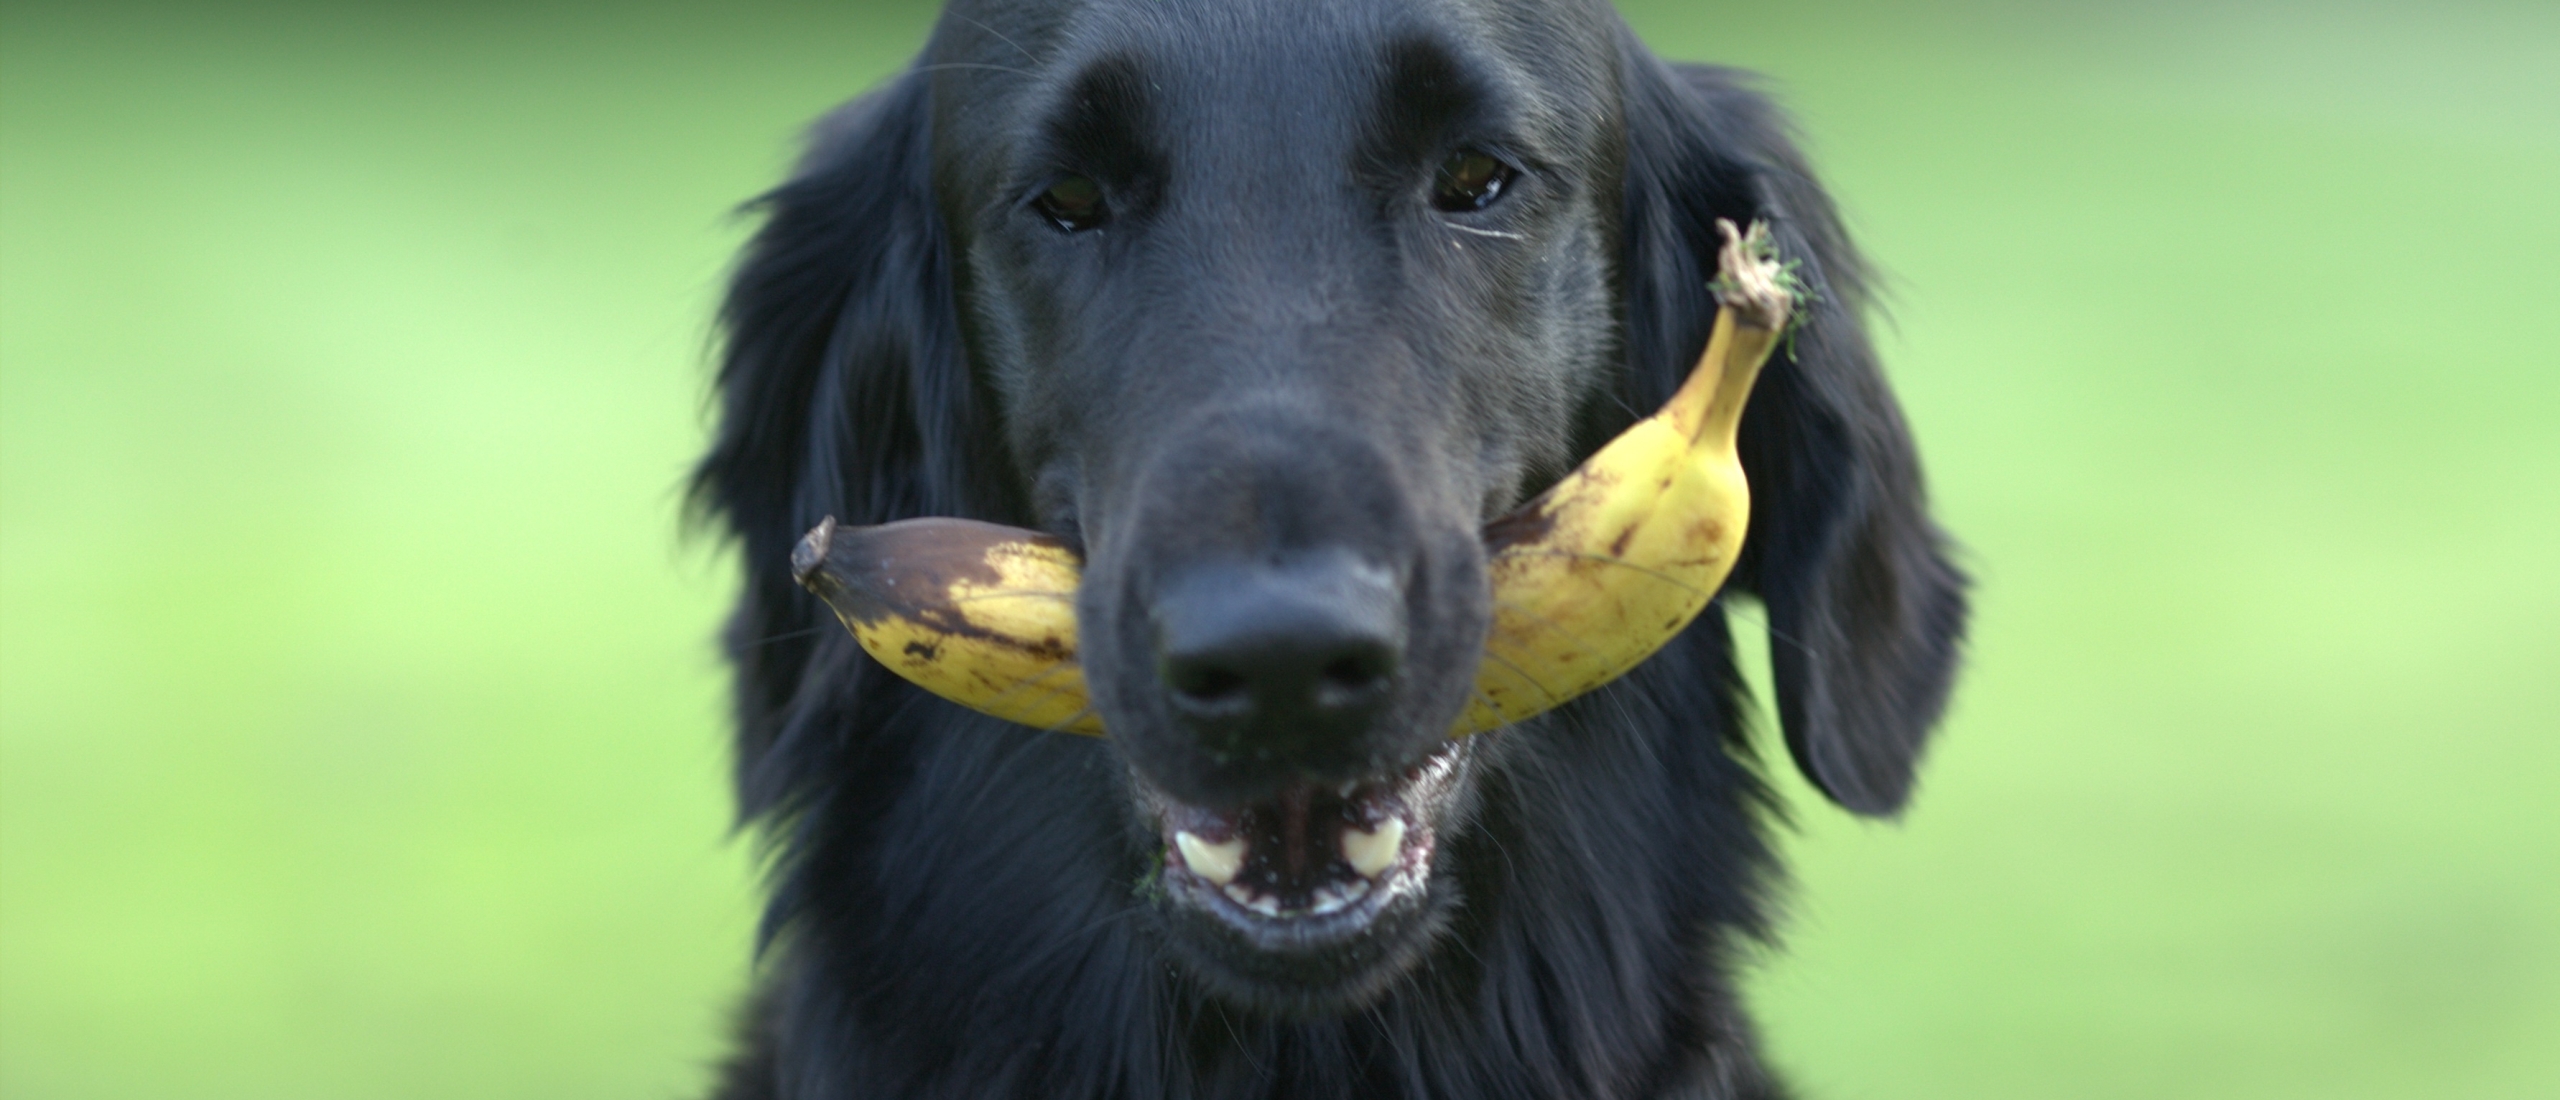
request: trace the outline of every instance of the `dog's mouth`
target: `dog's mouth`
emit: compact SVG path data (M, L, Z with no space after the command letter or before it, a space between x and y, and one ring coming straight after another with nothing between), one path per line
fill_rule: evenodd
M1264 952L1305 953L1355 941L1391 912L1420 909L1428 888L1436 842L1461 783L1468 756L1463 742L1453 742L1414 764L1384 775L1331 785L1298 782L1261 801L1219 810L1180 803L1140 779L1138 785L1155 813L1162 842L1162 887L1167 903L1210 918L1244 946Z

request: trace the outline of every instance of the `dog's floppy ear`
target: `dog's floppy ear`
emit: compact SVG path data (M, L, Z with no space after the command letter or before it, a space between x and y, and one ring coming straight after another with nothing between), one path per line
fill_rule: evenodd
M913 72L823 118L791 179L749 206L765 217L733 275L720 316L726 342L717 384L719 419L712 448L694 475L695 502L739 536L747 580L726 640L737 671L741 804L753 816L781 792L756 776L773 748L798 726L853 721L847 713L890 681L857 655L818 602L794 583L786 566L792 545L824 516L865 525L923 514L972 514L992 461L969 441L999 438L979 425L986 404L969 379L954 312L947 243L930 185L928 80ZM803 692L804 680L830 690Z
M1741 427L1740 449L1754 498L1749 536L1730 583L1759 597L1768 609L1777 708L1790 751L1809 779L1845 808L1874 816L1897 812L1908 796L1921 745L1944 709L1966 618L1965 576L1950 562L1948 540L1928 517L1915 447L1863 329L1869 274L1774 108L1733 70L1665 65L1635 48L1627 69L1626 260L1630 408L1652 408L1667 396L1703 345L1715 310L1705 285L1714 273L1717 218L1770 221L1780 251L1811 291L1798 327L1765 368Z

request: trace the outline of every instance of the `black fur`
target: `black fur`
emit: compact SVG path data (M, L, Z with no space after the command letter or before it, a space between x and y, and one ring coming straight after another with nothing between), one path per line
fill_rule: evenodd
M1390 0L1236 0L1219 35L1153 32L1187 3L984 0L954 6L915 69L825 120L791 181L770 194L726 304L719 433L698 475L698 498L741 539L747 579L727 640L737 671L737 797L775 855L762 980L719 1097L1778 1097L1729 982L1733 953L1768 933L1766 894L1777 873L1758 823L1775 812L1755 774L1721 606L1628 677L1545 718L1473 739L1472 785L1444 826L1426 929L1383 987L1332 1011L1288 1010L1208 980L1146 895L1157 835L1132 809L1130 772L1179 773L1179 737L1085 739L1013 727L926 696L873 664L787 574L791 543L826 514L855 523L955 514L1059 530L1144 587L1172 540L1226 538L1235 519L1197 536L1146 518L1151 498L1219 517L1217 497L1198 483L1140 488L1188 401L1251 420L1208 397L1274 374L1324 400L1450 425L1434 451L1379 451L1379 474L1417 524L1473 522L1516 501L1670 394L1706 338L1717 219L1769 219L1815 293L1809 320L1763 376L1742 429L1756 512L1732 585L1768 606L1779 717L1796 762L1833 800L1864 815L1897 813L1954 674L1965 587L1925 509L1914 447L1861 328L1870 276L1775 112L1740 73L1656 62L1598 2L1485 0L1421 7ZM1316 192L1271 184L1277 233L1194 239L1165 262L1203 264L1191 277L1151 280L1013 232L989 192L1023 139L1044 134L1111 187L1135 219L1198 197L1172 186L1186 157L1251 159L1256 146L1149 99L1164 50L1200 50L1262 99L1297 97L1310 123L1366 117L1317 67L1240 65L1227 54L1266 48L1254 12L1360 44L1373 31L1389 111L1343 142L1366 150L1348 194L1398 186L1401 150L1460 126L1484 103L1545 104L1556 121L1516 216L1536 255L1486 245L1486 269L1406 264L1385 305L1326 321L1413 346L1396 362L1330 376L1295 358L1186 374L1159 349L1178 345L1226 363L1262 354L1112 310L1069 309L1024 289L1069 263L1101 293L1183 314L1288 298L1334 256L1361 256L1364 220L1291 205ZM1485 374L1453 402L1375 381L1400 370L1429 380L1462 341ZM1043 130L1009 132L1001 107L1049 89L1082 106ZM1145 370L1150 380L1077 375L1072 387L1116 387L1110 408L1079 405L1059 373ZM1240 265L1272 273L1253 299L1200 291ZM1341 171L1274 141L1266 160L1276 177ZM1037 347L1099 347L1083 364L1047 365ZM1428 638L1467 662L1476 641ZM1349 446L1390 428L1352 423ZM1416 533L1396 553L1438 554Z

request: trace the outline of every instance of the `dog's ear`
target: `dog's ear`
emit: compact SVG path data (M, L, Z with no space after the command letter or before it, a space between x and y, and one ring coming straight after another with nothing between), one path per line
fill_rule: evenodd
M1716 219L1769 221L1779 249L1809 290L1797 327L1766 366L1741 426L1740 451L1754 497L1750 531L1730 584L1758 596L1767 607L1777 707L1790 751L1809 779L1843 807L1872 816L1893 814L1906 802L1922 743L1944 709L1966 619L1965 576L1949 561L1949 542L1928 516L1913 442L1863 329L1870 275L1773 106L1733 70L1665 65L1638 50L1629 58L1625 250L1629 368L1624 396L1632 408L1655 408L1685 374L1705 340L1716 309L1707 288L1717 253Z
M792 178L748 207L764 219L735 269L720 316L725 342L717 384L718 422L713 443L692 482L697 507L739 537L746 583L726 639L736 669L741 806L750 817L769 807L784 780L756 778L796 725L842 724L889 680L859 657L820 604L792 580L786 563L795 541L828 514L858 525L928 514L974 514L996 460L970 441L999 438L980 424L986 403L969 378L954 312L947 241L930 185L928 79L911 73L823 118Z

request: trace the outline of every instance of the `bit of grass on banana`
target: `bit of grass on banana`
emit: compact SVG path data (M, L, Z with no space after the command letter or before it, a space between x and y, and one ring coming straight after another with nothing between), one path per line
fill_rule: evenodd
M1633 425L1546 492L1485 528L1495 613L1471 703L1452 728L1451 737L1480 732L1542 713L1625 674L1675 636L1703 610L1730 571L1746 531L1750 492L1734 446L1740 417L1759 371L1787 326L1794 297L1761 223L1744 233L1720 220L1724 243L1715 290L1720 306L1707 347L1690 376L1659 412ZM1077 657L1074 601L1081 565L1066 543L1035 532L960 519L926 518L869 527L841 527L830 516L794 548L794 576L826 602L867 652L885 666L937 695L1012 722L1097 736L1104 728L1089 702Z

